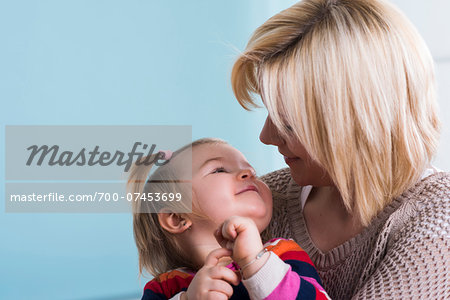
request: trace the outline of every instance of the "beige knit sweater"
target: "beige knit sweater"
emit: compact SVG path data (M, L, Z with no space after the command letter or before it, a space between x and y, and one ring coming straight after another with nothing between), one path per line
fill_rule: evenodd
M310 256L322 278L324 287L332 299L450 299L450 174L441 172L427 177L393 201L358 235L326 253L322 253L313 243L306 228L300 201L301 188L291 178L289 169L283 169L268 174L262 177L272 190L274 201L274 209L272 221L263 234L265 240L275 237L293 238Z

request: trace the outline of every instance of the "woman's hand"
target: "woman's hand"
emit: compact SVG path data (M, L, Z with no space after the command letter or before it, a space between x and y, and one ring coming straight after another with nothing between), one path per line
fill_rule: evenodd
M263 250L263 246L258 228L252 219L243 217L233 216L225 221L215 234L217 240L222 247L232 250L232 257L237 264L241 267L245 278L249 278L261 268L267 260L268 256L267 254L263 255L260 259L255 260L256 256Z
M231 251L220 247L219 249L213 250L207 257L204 265L196 274L185 293L181 295L181 299L186 300L204 300L219 299L217 300L227 299L231 297L233 293L233 289L231 285L239 285L239 280L238 275L228 268L227 267L218 265L219 259L222 257L231 255Z

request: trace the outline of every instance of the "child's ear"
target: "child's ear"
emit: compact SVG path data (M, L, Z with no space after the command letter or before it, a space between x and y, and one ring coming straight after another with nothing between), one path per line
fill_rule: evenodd
M163 228L167 231L174 234L179 234L191 228L193 222L184 214L174 213L169 210L162 209L158 214L158 219L161 226Z

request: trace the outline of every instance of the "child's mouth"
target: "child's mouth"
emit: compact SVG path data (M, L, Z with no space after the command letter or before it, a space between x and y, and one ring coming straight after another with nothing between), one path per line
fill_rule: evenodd
M240 194L245 192L252 191L258 192L257 188L254 186L250 185L248 186L242 190L237 193L236 195Z

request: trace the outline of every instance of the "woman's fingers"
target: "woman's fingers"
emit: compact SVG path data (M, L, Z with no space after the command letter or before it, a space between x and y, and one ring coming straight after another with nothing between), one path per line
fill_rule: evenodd
M231 250L223 248L219 248L210 252L206 258L204 266L208 266L213 267L211 266L216 266L220 259L221 258L227 256L231 256L232 252Z

